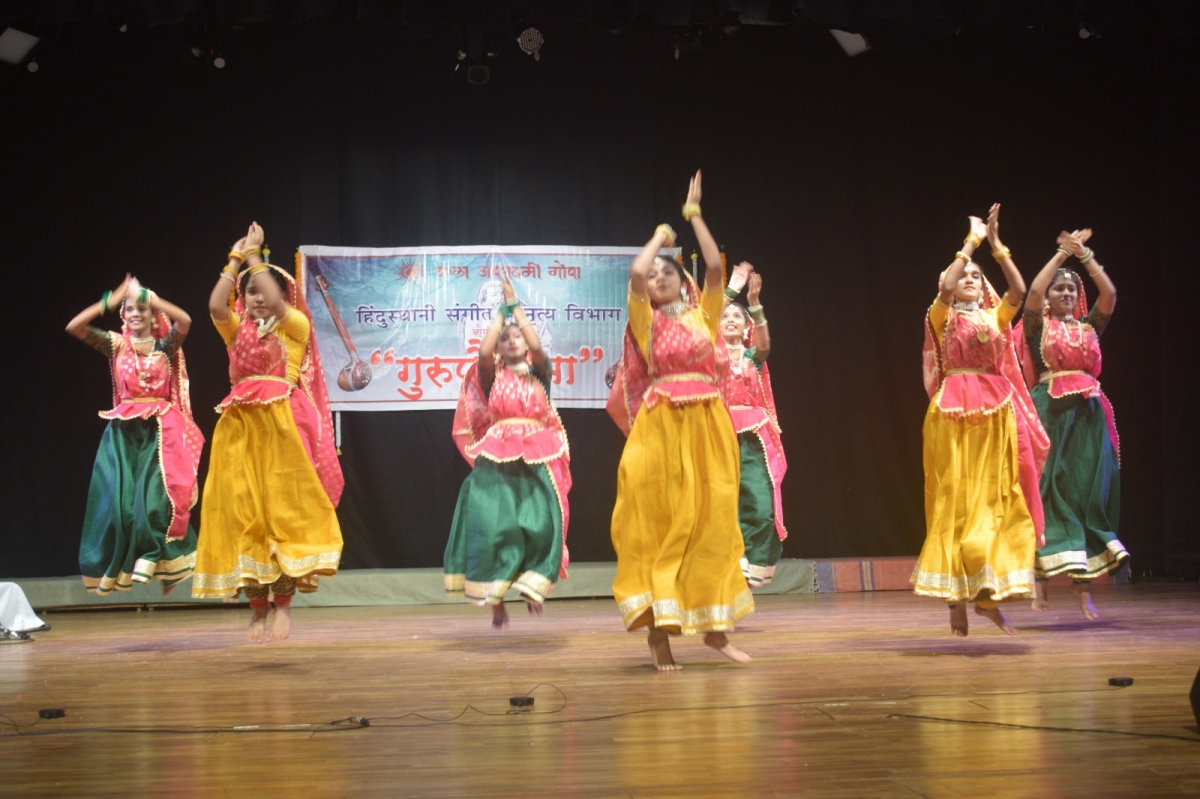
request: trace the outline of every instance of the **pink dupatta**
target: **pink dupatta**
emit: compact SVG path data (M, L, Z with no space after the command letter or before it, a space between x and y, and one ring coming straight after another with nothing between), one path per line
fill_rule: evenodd
M657 403L659 392L670 398L670 384L664 384L660 390L654 385L657 374L653 374L627 322L624 332L622 354L610 391L606 405L607 413L628 438L634 422L643 405ZM668 334L692 337L700 334L654 310L652 316L650 342L651 349ZM724 387L728 379L728 352L722 337L717 335L712 345L715 360L716 396L724 396ZM680 266L680 272L686 284L686 301L691 310L699 307L701 293L696 281ZM706 368L710 364L695 364L698 369Z
M1042 330L1040 342L1042 361L1050 371L1047 377L1049 395L1055 400L1076 393L1088 398L1098 398L1104 411L1110 440L1119 464L1120 448L1114 413L1111 403L1100 387L1099 378L1102 362L1098 334L1091 329L1082 344L1086 349L1088 364L1078 363L1063 363L1053 354L1054 348L1047 348L1047 335L1054 335L1049 306L1044 304L1042 311ZM1036 365L1024 333L1024 319L1013 328L1016 339L1016 352L1026 385L1031 391L1039 382ZM1072 311L1072 318L1080 323L1088 316L1089 308L1081 277L1072 270L1059 270L1069 272L1076 287L1078 300Z
M338 459L331 410L315 333L311 332L302 358L296 390L289 391L288 398L293 416L310 459L326 493L332 504L337 507L344 488L344 477ZM250 268L246 267L241 272L231 294L232 307L242 321L230 351L231 363L236 356L234 349L248 324L252 334L257 337L254 320L245 313L245 304L240 289L242 277ZM285 293L285 300L308 319L311 331L312 314L293 277L284 270L272 264L265 265L284 277L288 288Z
M148 396L123 396L123 387L128 384L121 371L131 366L126 361L137 359L131 333L124 319L123 303L120 312L122 327L121 333L112 336L113 352L109 362L113 389L113 410L99 414L108 419L156 418L159 429L158 441L160 470L172 513L166 536L167 541L179 540L186 536L191 510L198 498L197 471L205 439L193 417L190 399L190 385L182 345L177 349L167 362L167 396L162 403L147 402ZM151 336L156 339L166 337L172 324L164 312L155 311L151 325Z
M495 375L490 395L484 392L478 373L478 362L471 365L461 385L453 422L452 435L461 454L473 468L479 456L499 463L520 459L531 465L545 464L555 490L560 510L562 550L559 578L568 578L569 553L566 541L570 515L568 496L572 483L569 465L570 456L566 432L548 394L538 379L530 389L542 395L519 407L509 408L504 418L494 418L502 410L490 399L502 392L507 396L519 396L524 387L513 382L525 380L504 366L498 354L495 358Z
M1014 407L1018 436L1018 479L1035 528L1039 548L1044 545L1044 513L1041 500L1039 480L1050 449L1050 442L1035 409L1017 359L1013 338L1015 331L1013 325L999 331L1004 340L998 370L1010 384L1012 391L1010 396ZM928 311L925 316L925 336L923 348L923 373L925 388L930 399L934 400L946 377L943 352L944 343L941 337L954 328L955 309L951 305L945 331L934 331ZM984 291L979 306L984 309L995 309L1002 300L988 280L983 276ZM944 277L944 271L939 279L939 288Z

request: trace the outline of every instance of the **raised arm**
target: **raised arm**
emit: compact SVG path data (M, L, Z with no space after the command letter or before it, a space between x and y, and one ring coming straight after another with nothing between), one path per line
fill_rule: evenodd
M100 300L90 305L77 314L66 326L65 332L105 355L111 354L111 342L106 333L90 326L90 323L104 314L115 310L123 301L131 277L127 274L121 284L113 292L106 291Z
M749 310L755 329L755 338L756 360L760 363L766 360L771 350L771 341L767 322L760 299L762 280L760 273L754 272L749 277L749 286L747 294Z
M1078 239L1081 234L1085 234L1083 240L1090 235L1090 230L1071 233L1061 232L1057 238L1058 248L1055 254L1042 268L1034 278L1029 287L1028 295L1025 302L1026 312L1036 312L1039 316L1045 305L1045 296L1057 272L1072 254L1071 243L1072 238Z
M663 224L657 227L654 234L631 263L630 270L630 293L643 298L648 298L646 278L649 271L661 249L673 246L677 235L669 225Z
M687 201L683 210L684 219L691 222L705 265L705 286L720 286L724 280L723 265L720 255L720 249L702 217L700 203L702 194L701 187L702 172L698 170L694 177L690 180Z
M243 251L246 247L247 237L242 237L234 243L227 257L227 262L219 278L211 291L208 306L211 317L218 322L226 322L229 318L229 299L231 292L235 289L241 264L246 259Z
M153 311L164 313L172 323L173 328L179 339L185 338L189 331L192 320L189 314L177 306L153 292L148 292L147 303Z
M528 320L519 301L516 297L514 289L508 276L502 274L501 279L504 291L505 304L513 308L512 314L527 346L532 364L539 374L545 374L546 356L532 322Z
M1085 248L1084 244L1092 232L1088 228L1086 237L1080 237L1076 246L1072 248L1072 252L1077 256L1098 290L1098 297L1095 304L1096 311L1106 317L1111 315L1115 306L1117 295L1115 286L1106 273L1103 266L1096 260L1094 252L1089 248Z
M992 254L1003 270L1008 288L1006 294L1008 303L1013 306L1019 308L1024 301L1026 293L1026 285L1015 263L1012 259L1010 250L1001 243L999 232L999 224L1000 204L996 203L990 208L987 224L987 235L992 247Z
M957 253L955 259L947 269L939 293L939 299L943 304L949 306L954 302L954 293L957 283L976 248L987 237L987 228L982 219L978 217L969 217L970 231L964 241L962 249Z
M496 348L505 323L505 313L509 300L509 287L506 285L504 302L497 309L493 320L480 344L478 352L478 373L481 385L485 392L489 391L494 381L495 373L495 366L494 357Z
M726 288L724 294L724 304L727 305L735 300L740 292L746 285L753 270L753 266L747 262L743 261L734 267L732 271Z

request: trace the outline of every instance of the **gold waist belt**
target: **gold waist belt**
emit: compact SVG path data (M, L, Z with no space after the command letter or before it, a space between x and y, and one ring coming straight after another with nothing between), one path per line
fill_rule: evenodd
M651 383L651 387L664 382L703 382L715 385L717 381L714 377L700 373L679 373L660 376L655 378Z
M1082 370L1062 370L1064 371L1047 372L1039 377L1039 383L1043 384L1048 383L1052 380L1058 377L1062 377L1072 375L1081 375L1096 380L1090 373Z
M292 386L296 384L287 379L271 375L253 375L244 378L235 383L234 387L239 386L246 382L259 380L277 382Z
M162 402L170 402L169 398L147 397L122 397L118 404L135 403Z
M945 374L948 376L953 375L962 374L985 375L1000 376L999 374L985 369L965 368L948 369Z
M494 422L494 425L531 425L541 428L545 427L544 423L536 419L524 417L508 417Z

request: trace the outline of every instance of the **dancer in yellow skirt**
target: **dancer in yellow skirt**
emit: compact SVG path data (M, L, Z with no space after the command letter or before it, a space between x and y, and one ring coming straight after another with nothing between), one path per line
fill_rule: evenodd
M252 617L247 636L252 642L286 639L290 630L290 603L295 591L315 592L319 577L336 573L343 542L335 510L344 484L337 458L327 394L306 303L289 274L262 261L263 231L255 222L245 238L236 243L209 302L211 316L228 349L232 390L216 409L222 414L214 432L210 467L203 494L201 529L193 587L193 597L233 597L243 590L250 599ZM268 594L274 594L275 611L268 624Z
M971 230L951 266L943 274L938 295L926 318L925 380L931 399L923 427L927 537L911 579L916 594L943 598L949 603L951 630L956 636L968 635L967 599L975 602L975 612L991 620L1007 634L1016 634L996 605L1002 599L1032 597L1034 589L1034 555L1041 542L1043 524L1038 478L1049 445L1017 365L1011 328L1025 295L1025 286L1009 251L999 240L999 204L993 205L986 225L977 217L970 217ZM1008 283L1008 292L1000 298L970 256L986 236Z
M649 628L649 643L656 669L669 672L681 668L672 657L668 634L705 634L705 643L736 662L747 663L751 658L733 646L724 634L755 607L740 565L744 547L738 519L740 453L736 435L717 382L727 378L725 346L717 332L723 305L724 269L718 248L700 213L701 175L698 171L690 185L684 218L692 223L707 268L703 293L675 260L657 255L675 242L674 230L662 224L631 264L627 327L622 362L609 399L609 412L628 437L619 466L617 498L610 532L618 561L613 591L627 629Z

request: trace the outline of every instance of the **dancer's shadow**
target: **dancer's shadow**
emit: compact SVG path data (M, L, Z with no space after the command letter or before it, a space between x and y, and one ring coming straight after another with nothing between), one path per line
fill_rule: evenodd
M1032 646L1007 639L966 641L957 646L950 643L926 643L902 646L893 650L903 657L956 657L981 658L995 656L1020 656L1028 654L1034 650Z
M1072 632L1081 631L1093 632L1097 630L1127 630L1128 628L1111 619L1086 620L1081 618L1077 620L1059 622L1047 621L1037 625L1020 624L1019 630L1033 632L1061 632L1068 631Z
M436 648L441 651L467 652L495 654L501 654L511 651L518 651L524 654L551 653L568 648L568 638L558 637L527 636L488 632L475 637L466 637L451 639L437 645Z

